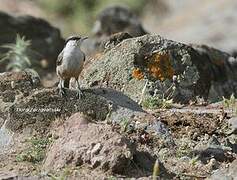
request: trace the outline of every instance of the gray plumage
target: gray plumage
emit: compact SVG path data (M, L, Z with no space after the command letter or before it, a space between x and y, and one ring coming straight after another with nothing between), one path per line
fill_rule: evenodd
M59 53L58 58L56 62L57 67L56 68L56 72L59 78L60 78L59 87L59 91L61 96L65 95L64 86L65 81L69 81L71 78L75 78L77 83L78 93L77 95L79 99L83 95L81 90L80 88L79 81L78 79L80 74L83 69L85 59L85 55L81 50L80 48L81 44L86 38L81 38L77 36L72 36L67 39L66 44L64 48L60 54Z

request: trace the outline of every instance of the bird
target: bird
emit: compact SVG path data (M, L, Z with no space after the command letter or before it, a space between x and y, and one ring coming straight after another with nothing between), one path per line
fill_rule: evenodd
M58 56L56 63L56 73L60 80L58 85L59 91L60 96L62 97L66 95L65 90L65 85L68 89L69 87L69 82L71 78L75 78L77 85L77 98L81 99L83 95L79 82L79 76L83 68L85 60L85 55L83 51L82 51L80 47L83 41L89 37L82 37L75 35L67 38L65 42L65 45L63 49Z

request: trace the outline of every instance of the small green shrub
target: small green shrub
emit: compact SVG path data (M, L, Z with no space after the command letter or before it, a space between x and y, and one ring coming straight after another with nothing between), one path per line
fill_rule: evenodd
M130 124L129 120L130 119L124 118L120 121L120 124L119 122L122 132L126 132L128 129L128 125Z
M182 144L181 147L180 145L176 151L176 157L180 158L184 156L189 156L191 152L191 148L187 145L189 144Z
M114 176L110 176L106 179L111 180L116 180L119 179Z
M173 103L173 100L171 99L167 99L163 97L156 96L154 97L149 97L144 100L142 104L143 107L150 109L165 108L171 108Z
M199 157L197 156L195 157L194 157L190 160L190 164L193 166L195 166L197 163L199 159Z
M231 110L233 114L237 115L237 101L233 93L230 97L230 99L228 99L224 97L223 96L223 100L222 103L224 108L226 109L230 109Z
M6 70L15 71L20 71L30 67L32 64L29 57L28 58L27 52L26 52L30 45L30 41L29 40L25 40L25 36L21 37L18 35L17 34L15 45L14 43L2 45L1 47L9 50L0 58L0 63L2 63L6 61L8 61L6 68Z
M30 162L36 164L34 163L39 163L44 159L46 151L47 146L52 142L52 139L50 138L40 138L34 137L27 140L28 145L29 145L27 149L23 150L21 153L16 156L16 160L19 162L25 161Z

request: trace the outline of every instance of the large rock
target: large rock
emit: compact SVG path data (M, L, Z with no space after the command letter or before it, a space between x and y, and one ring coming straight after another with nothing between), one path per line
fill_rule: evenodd
M92 38L89 39L83 43L82 47L86 54L89 55L102 51L105 47L107 43L107 42L114 41L120 42L128 38L141 36L147 34L137 16L129 8L120 6L112 6L106 8L98 14L97 19L94 24L94 26L92 30ZM114 34L119 34L119 37L118 35L114 36ZM120 33L122 33L122 37L121 35Z
M98 36L108 36L117 33L122 32L126 32L133 36L134 37L141 36L147 34L147 33L142 26L140 21L138 18L132 11L125 7L119 6L110 6L112 7L105 8L98 16L93 28L93 34L94 34Z
M232 58L229 54L208 46L204 45L196 45L192 44L191 46L202 56L205 57L206 60L203 65L203 69L206 69L207 73L208 71L211 72L206 75L211 77L211 86L209 90L209 99L214 102L217 98L221 99L223 95L225 97L230 97L232 93L236 94L237 92L237 59L233 57Z
M132 176L138 178L146 174L146 176L151 174L155 160L155 156L143 150L138 150L136 142L131 136L127 136L117 130L115 126L112 126L105 123L96 123L89 117L81 113L75 113L65 121L63 125L52 131L52 135L58 138L49 149L46 155L46 158L43 166L45 170L53 172L58 171L66 167L88 167L91 169L92 173L96 171L108 174L120 174L128 176ZM161 177L170 177L173 175L168 173L161 163L160 164ZM141 169L144 171L141 173Z
M217 101L223 96L227 97L233 93L237 95L237 89L232 85L237 83L236 66L234 65L237 61L229 55L220 51L212 49L207 49L203 52L196 48L180 43L165 39L157 35L145 35L145 36L134 38L130 38L125 40L96 57L89 62L84 72L84 85L92 87L109 87L123 92L134 100L137 101L141 99L141 94L146 83L146 79L148 79L148 84L145 93L145 97L150 97L158 93L163 94L166 96L172 95L173 99L179 102L186 103L191 100L195 100L197 96L203 97L206 100ZM228 83L223 84L223 81L228 81ZM224 74L220 72L225 72Z
M64 129L61 135L58 140L54 143L47 154L47 157L44 164L45 169L50 170L58 170L63 168L67 166L80 166L84 164L88 164L92 168L99 168L105 171L110 171L114 173L121 173L125 171L129 166L133 157L134 149L131 142L126 138L121 135L112 129L109 125L103 124L95 124L91 123L89 119L84 114L77 113L70 117L63 125Z
M85 92L85 98L78 100L76 97L76 91L67 90L67 98L62 98L59 94L57 88L51 89L42 89L33 91L30 95L24 98L20 99L10 107L9 112L9 119L6 123L6 128L7 128L13 131L18 131L23 129L26 127L30 127L39 131L45 131L53 120L58 117L64 118L70 115L75 112L83 112L86 114L99 121L105 119L108 112L109 101L101 96L96 95L92 92Z
M21 36L25 36L27 40L31 40L31 48L38 53L34 54L36 60L46 59L48 62L48 68L54 68L56 63L56 59L59 53L62 49L64 45L64 41L61 36L60 32L57 28L53 27L46 21L42 19L29 16L21 16L15 17L10 15L0 11L0 27L1 25L0 34L0 45L8 43L15 43L16 35L17 33ZM6 51L5 49L1 48L0 50L0 54ZM5 71L1 67L0 71Z

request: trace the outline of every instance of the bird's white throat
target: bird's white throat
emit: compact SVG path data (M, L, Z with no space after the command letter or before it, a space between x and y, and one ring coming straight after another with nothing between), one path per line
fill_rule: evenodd
M65 47L66 48L72 48L75 47L73 48L78 47L79 48L80 47L80 43L78 41L72 40L68 42L67 43Z

